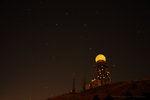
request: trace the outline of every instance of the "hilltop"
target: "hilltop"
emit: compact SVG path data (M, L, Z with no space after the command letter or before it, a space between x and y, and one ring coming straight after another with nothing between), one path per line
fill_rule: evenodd
M129 82L125 81L123 82L119 82L103 86L96 88L90 89L83 92L77 93L68 93L57 96L50 98L46 99L49 100L126 100L131 99L131 100L135 99L142 100L150 100L149 98L150 92L150 79L143 79L141 80L134 80Z

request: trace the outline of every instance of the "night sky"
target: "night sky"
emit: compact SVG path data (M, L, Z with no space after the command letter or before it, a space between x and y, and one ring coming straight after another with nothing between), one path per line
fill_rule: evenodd
M18 1L12 0L2 0L0 4L0 52L0 100L26 100L30 97L34 100L43 100L49 97L68 92L72 89L72 79L73 73L76 73L76 89L82 89L82 78L85 74L87 82L93 79L95 70L93 66L95 62L95 58L97 54L101 53L105 55L109 66L112 82L127 81L145 78L150 78L150 65L149 61L150 53L150 41L149 37L150 29L150 2L141 0L143 2L129 2L125 0L121 0L121 2L103 1L99 0L95 1L65 2L58 2L60 1L53 2L50 0L36 0L36 2L26 1L22 0Z

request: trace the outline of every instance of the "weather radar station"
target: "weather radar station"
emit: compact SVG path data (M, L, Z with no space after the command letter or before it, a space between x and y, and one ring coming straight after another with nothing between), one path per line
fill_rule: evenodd
M94 74L94 79L93 79L88 83L86 85L86 80L84 76L83 81L83 91L93 88L99 87L102 86L109 84L110 84L111 80L110 77L110 73L108 69L108 65L106 61L106 57L102 54L98 54L95 59L94 67L96 70ZM75 84L75 77L73 74L73 81L72 90L69 92L73 93L76 93Z
M94 76L94 79L92 80L91 81L89 84L86 84L86 89L94 88L105 85L110 84L111 80L110 77L110 73L108 69L108 65L106 61L106 57L102 54L98 54L95 59L95 63L94 66L96 70L96 72Z

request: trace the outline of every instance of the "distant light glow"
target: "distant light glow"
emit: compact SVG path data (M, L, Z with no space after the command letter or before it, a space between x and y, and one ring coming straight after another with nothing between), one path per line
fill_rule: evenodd
M102 54L100 54L96 56L95 60L96 62L101 61L106 61L106 57Z

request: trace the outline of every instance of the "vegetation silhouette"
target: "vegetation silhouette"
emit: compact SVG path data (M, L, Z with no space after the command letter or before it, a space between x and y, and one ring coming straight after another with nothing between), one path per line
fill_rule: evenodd
M93 99L94 100L99 100L101 99L97 96L99 95L95 95Z
M142 95L144 99L145 100L150 100L150 93L143 93L143 95Z
M115 99L111 96L109 95L105 97L104 100L113 100Z
M131 87L132 91L133 90L137 88L137 85L136 84L132 84Z
M132 93L128 92L130 91L127 91L125 96L126 96L125 100L135 100L135 97L134 99Z

